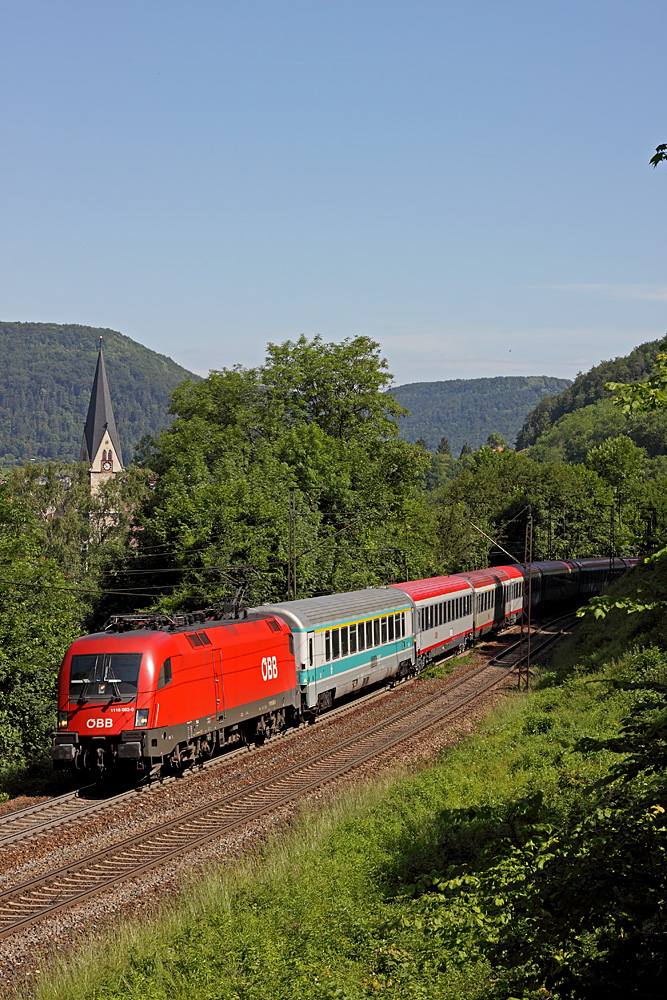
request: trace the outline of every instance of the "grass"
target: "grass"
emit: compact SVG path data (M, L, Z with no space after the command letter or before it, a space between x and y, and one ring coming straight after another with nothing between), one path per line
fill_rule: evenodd
M291 829L242 862L213 867L204 879L190 882L176 902L148 921L126 922L109 936L84 942L74 957L54 959L43 973L37 992L38 1000L158 1000L196 997L200 1000L316 1000L378 997L482 1000L492 993L494 972L487 959L433 951L423 933L410 922L407 888L424 873L453 865L473 869L483 843L496 834L470 818L484 808L503 810L519 797L539 791L556 825L582 806L586 788L609 769L610 755L583 756L571 749L579 737L615 733L633 695L612 689L604 682L613 676L637 676L658 669L662 654L638 651L606 664L594 642L589 650L584 640L584 659L571 650L569 667L543 674L531 695L511 698L491 713L478 732L431 767L386 777L344 796L326 808L303 811Z

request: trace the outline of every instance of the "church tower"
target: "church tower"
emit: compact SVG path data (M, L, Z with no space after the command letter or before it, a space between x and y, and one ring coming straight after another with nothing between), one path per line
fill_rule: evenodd
M102 348L102 337L100 337L99 353L81 446L79 460L89 464L91 491L95 495L101 485L123 469L120 443L112 406Z

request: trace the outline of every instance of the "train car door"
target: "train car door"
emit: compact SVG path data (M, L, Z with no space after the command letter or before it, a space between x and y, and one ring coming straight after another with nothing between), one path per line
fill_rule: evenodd
M311 631L307 633L306 642L306 656L307 670L310 671L314 669L315 665L315 633Z
M214 662L215 698L216 700L216 714L220 715L224 713L225 708L224 695L224 681L222 665L222 650L216 648L213 652Z
M494 588L494 594L493 621L496 626L500 626L504 622L505 610L505 596L503 582L497 579Z

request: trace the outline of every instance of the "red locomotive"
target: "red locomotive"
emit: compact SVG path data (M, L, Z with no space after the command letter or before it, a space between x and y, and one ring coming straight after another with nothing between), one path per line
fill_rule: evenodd
M257 740L286 725L301 710L291 632L280 618L265 615L226 621L199 614L180 624L161 616L131 616L114 620L115 629L78 638L68 650L61 668L58 695L58 731L55 735L52 753L55 766L101 772L113 766L129 762L140 770L161 769L166 763L173 771L210 753L230 739Z

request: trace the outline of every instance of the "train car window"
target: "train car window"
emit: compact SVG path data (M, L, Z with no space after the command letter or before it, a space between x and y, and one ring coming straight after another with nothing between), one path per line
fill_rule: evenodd
M197 635L203 645L212 645L211 641L205 632L198 632ZM270 622L269 625L275 625L275 622ZM273 630L279 631L279 627Z
M270 629L275 632L280 632L280 627L276 621L268 618L267 623ZM199 633L199 634L203 636L203 633Z
M388 640L388 627L387 618L383 617L381 620L381 640L382 644L386 644Z
M401 637L405 637L405 612L401 613Z
M332 630L332 642L333 660L340 658L340 637L338 628L337 629Z
M351 625L349 631L349 650L351 654L356 653L357 649L357 625Z
M396 614L394 617L395 621L395 636L397 639L401 637L401 623L400 614Z
M342 628L341 629L341 655L344 656L348 655L349 649L348 643L348 639L349 631L347 626Z
M197 634L187 634L187 638L193 648L199 647L204 644Z
M388 628L388 638L391 642L394 638L394 619L393 615L388 617L388 622L387 620Z
M371 620L369 620L365 623L366 629L366 648L368 649L372 648L373 644L373 624Z
M359 650L362 651L365 649L365 632L364 623L359 623L357 627L358 645Z
M163 688L171 682L172 678L171 658L167 658L162 665L159 675L157 685L158 690Z
M330 632L328 629L325 633L325 660L330 662L331 658L331 645Z
M309 638L308 643L309 666L313 666L314 659L313 642L313 638Z
M380 646L380 620L377 618L373 620L373 632L374 646Z

